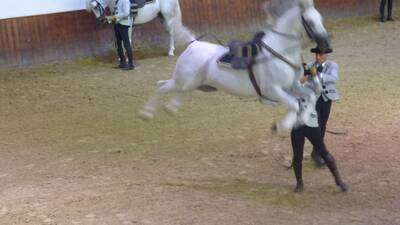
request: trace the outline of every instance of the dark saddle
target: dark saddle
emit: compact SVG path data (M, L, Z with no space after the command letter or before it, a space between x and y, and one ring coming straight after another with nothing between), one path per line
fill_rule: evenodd
M251 41L246 41L248 42L238 40L234 40L230 42L229 47L229 51L227 52L218 59L218 64L229 67L237 70L248 69L252 66L255 57L258 55L262 48L261 41L265 34L264 32L258 32Z
M138 9L142 8L147 4L149 4L155 2L155 0L130 0L131 6L131 14L136 15L138 11Z

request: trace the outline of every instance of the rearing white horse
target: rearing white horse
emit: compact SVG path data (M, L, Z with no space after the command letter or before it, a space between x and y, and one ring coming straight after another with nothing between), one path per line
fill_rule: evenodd
M178 0L155 0L138 9L138 13L135 18L133 26L139 24L143 24L148 22L152 20L158 16L163 20L163 24L170 35L170 44L169 48L168 55L173 56L175 51L174 30L175 27L179 28L182 24L182 16L180 6ZM115 0L86 0L86 10L89 12L93 12L98 20L99 20L105 17L107 6L112 11L114 10ZM130 39L132 36L132 26L129 32Z
M272 30L265 30L265 36L261 39L262 51L257 55L253 68L254 74L264 100L282 103L288 106L288 112L284 118L276 124L277 131L290 130L297 121L303 122L309 119L311 108L315 106L316 98L312 90L301 85L299 80L303 73L301 54L302 44L311 40L316 42L321 46L329 46L329 38L320 14L315 8L312 0L295 0L295 4L280 17ZM139 116L152 119L159 105L160 97L167 93L175 93L166 108L175 113L181 104L180 94L194 90L205 85L210 86L237 96L246 97L260 97L254 87L246 70L235 70L221 66L217 62L220 57L229 50L226 47L207 42L197 41L193 36L190 31L185 29L177 29L177 33L190 44L178 59L173 76L170 80L157 82L159 86L154 97L147 102L143 109L139 111ZM298 98L300 95L311 107L300 110ZM314 76L314 81L320 92L321 88L317 76Z

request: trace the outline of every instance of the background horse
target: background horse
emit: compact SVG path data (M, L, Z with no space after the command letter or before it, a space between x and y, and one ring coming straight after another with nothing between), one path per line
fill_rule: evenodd
M276 124L277 131L290 130L298 121L303 122L309 118L311 108L315 107L316 97L312 90L300 84L299 80L303 73L301 54L302 45L307 41L315 41L321 46L329 47L329 39L320 14L315 8L312 0L295 0L290 8L277 20L273 30L265 30L265 35L261 40L262 50L254 60L253 70L264 101L270 101L284 104L288 106L288 112L284 118ZM160 97L167 93L175 93L166 107L169 111L176 112L181 105L180 94L194 90L205 85L242 97L259 97L249 78L246 70L236 70L220 66L217 61L228 51L227 47L196 40L190 31L185 28L180 28L176 30L179 37L191 43L178 59L172 79L158 82L159 87L154 95L139 112L140 117L153 118L159 104ZM310 106L300 111L298 97L302 97ZM318 91L322 90L317 76L312 79L318 86Z
M132 36L132 27L137 24L141 24L146 23L152 20L158 16L162 19L163 24L170 35L170 45L168 55L173 56L175 51L174 32L175 27L179 28L182 24L182 18L180 6L178 0L155 0L148 3L143 7L139 9L129 33L130 39ZM106 16L107 6L111 12L114 10L115 0L86 0L86 10L89 12L93 12L98 20L102 19Z

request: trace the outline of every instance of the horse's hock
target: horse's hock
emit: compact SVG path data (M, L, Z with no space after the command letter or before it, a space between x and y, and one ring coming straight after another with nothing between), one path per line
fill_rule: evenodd
M8 67L29 65L39 63L75 58L75 57L101 54L113 48L113 35L111 26L103 25L97 25L94 16L82 10L70 12L4 19L0 19L0 67ZM221 34L233 34L237 36L249 32L253 33L261 29L264 24L265 18L263 7L265 0L239 0L223 1L201 0L181 0L180 4L183 15L183 24L198 34L210 32ZM334 17L353 16L376 13L379 1L373 0L316 0L315 4L325 17ZM141 46L152 46L166 47L168 42L168 35L158 20L135 28L135 43Z

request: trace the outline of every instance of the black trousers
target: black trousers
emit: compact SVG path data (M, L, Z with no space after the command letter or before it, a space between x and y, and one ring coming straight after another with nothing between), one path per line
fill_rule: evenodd
M332 104L332 100L324 101L324 100L322 96L320 96L316 104L316 110L318 117L318 122L320 129L322 140L324 139L326 130L326 126L328 121L331 109ZM318 163L322 165L323 162L320 157L317 151L315 146L313 144L313 150L311 154L312 158Z
M393 0L381 0L380 7L380 14L381 18L384 18L384 14L386 2L388 2L388 18L391 18L392 16L392 12Z
M118 54L120 59L120 64L126 64L126 60L124 52L122 45L122 43L125 48L126 54L128 58L128 61L129 65L133 65L133 57L132 48L129 37L129 31L128 33L129 26L122 25L118 23L114 25L114 31L116 39L117 47Z
M298 164L302 162L303 158L305 140L306 138L310 141L314 148L314 149L323 159L326 158L329 153L326 148L322 137L321 130L319 127L314 127L303 126L296 128L291 131L291 140L293 151L293 162Z
M318 118L318 122L320 129L321 127L321 133L323 139L325 137L326 127L330 115L332 103L332 100L324 101L322 94L317 101L316 105L316 109Z
M317 152L322 158L326 163L327 166L334 177L335 181L337 185L345 185L341 179L336 165L335 160L332 155L328 151L325 145L321 133L321 129L318 127L314 127L316 128L305 126L300 127L296 128L291 131L291 141L293 152L293 167L297 183L297 185L303 185L302 172L302 164L304 149L305 138L307 138L312 144Z

